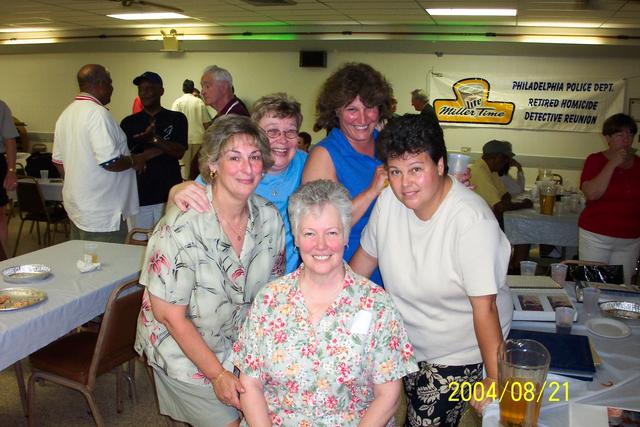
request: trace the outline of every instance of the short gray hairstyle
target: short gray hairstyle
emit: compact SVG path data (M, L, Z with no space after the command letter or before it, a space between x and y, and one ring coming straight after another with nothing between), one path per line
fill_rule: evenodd
M289 199L288 208L289 218L291 225L291 231L297 241L298 228L302 217L306 215L314 208L328 205L332 205L338 210L343 228L345 240L347 242L351 228L352 214L352 203L348 192L344 186L337 182L329 180L317 180L301 185Z
M248 117L230 114L230 115L220 117L214 121L213 125L208 128L204 135L202 145L199 154L199 170L202 177L206 182L211 183L209 164L217 162L221 155L227 147L230 141L237 135L246 135L253 138L256 146L261 152L264 171L268 170L273 164L269 142L265 133Z
M211 65L204 68L203 74L212 74L214 81L227 81L230 87L233 87L233 80L231 75L229 71L223 68L216 65Z
M427 103L429 102L429 99L425 91L421 89L416 89L411 92L412 99L414 99Z
M253 104L251 116L254 121L258 123L264 116L273 116L280 119L288 118L292 118L296 120L296 126L299 131L303 118L302 116L300 103L285 93L280 92L264 96L259 99Z

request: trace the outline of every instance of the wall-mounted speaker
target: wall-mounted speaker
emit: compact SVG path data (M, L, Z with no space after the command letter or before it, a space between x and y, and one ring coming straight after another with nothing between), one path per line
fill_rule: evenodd
M299 67L316 67L325 68L327 65L327 51L299 51Z

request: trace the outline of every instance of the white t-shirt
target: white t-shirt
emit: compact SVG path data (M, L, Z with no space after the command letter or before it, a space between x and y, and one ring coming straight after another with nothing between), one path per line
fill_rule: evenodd
M118 231L121 218L125 219L137 213L139 208L137 184L135 171L130 169L119 172L112 172L102 168L101 164L130 154L127 144L126 136L107 109L96 99L89 94L81 93L63 112L56 122L52 159L54 163L63 164L65 171L65 176L63 188L63 201L69 217L79 229L91 232L103 232Z
M205 131L203 123L209 122L210 120L205 104L201 99L189 93L186 93L174 101L170 110L182 112L187 117L188 123L188 144L202 144L202 138Z
M482 362L473 324L472 309L469 297L497 294L497 303L503 335L507 334L510 327L513 308L510 293L506 283L506 275L510 253L510 244L498 225L494 215L482 198L453 179L452 187L430 220L423 221L397 199L390 188L385 189L379 197L361 237L361 246L370 255L377 258L386 289L393 299L403 318L410 340L414 347L417 360L440 364L458 366Z

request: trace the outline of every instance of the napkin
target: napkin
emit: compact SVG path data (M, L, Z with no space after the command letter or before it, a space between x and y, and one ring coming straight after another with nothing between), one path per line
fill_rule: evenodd
M78 260L76 264L77 267L80 272L84 273L96 270L101 268L101 263L96 263L88 262L84 260Z

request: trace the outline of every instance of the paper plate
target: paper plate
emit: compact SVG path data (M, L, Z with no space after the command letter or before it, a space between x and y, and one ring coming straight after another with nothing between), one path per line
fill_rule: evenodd
M599 336L607 338L623 338L628 336L631 334L631 330L628 326L621 322L610 318L595 318L589 320L586 324L587 329L591 332Z

